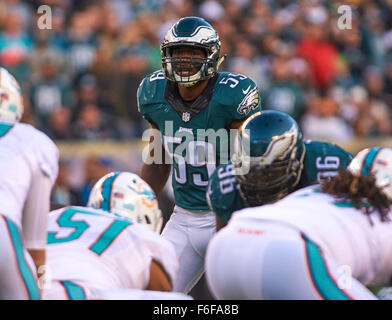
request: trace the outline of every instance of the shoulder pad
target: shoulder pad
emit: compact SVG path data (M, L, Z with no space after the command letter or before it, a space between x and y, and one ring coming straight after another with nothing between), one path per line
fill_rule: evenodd
M59 166L59 150L55 143L43 132L28 124L22 123L18 123L17 125L22 131L25 136L29 141L29 149L33 152L36 159L41 169L50 179L53 185L57 178Z
M156 103L163 102L164 100L164 96L167 79L164 76L163 71L159 70L145 77L140 84L137 93L138 106L140 112L140 106Z
M304 169L307 179L310 184L317 182L321 182L323 178L336 175L339 169L346 169L353 158L351 154L338 146L331 143L318 141L306 141L305 146L306 152L304 162Z
M339 146L335 144L327 142L318 141L306 140L308 141L304 141L305 147L307 153L312 153L316 155L323 155L327 156L330 155L334 155L338 156L343 159L345 159L349 161L351 161L353 157L353 155L345 150Z
M219 102L230 107L235 115L235 118L245 118L258 111L260 111L261 102L259 89L251 78L236 73L220 72L216 85L217 94L219 95Z

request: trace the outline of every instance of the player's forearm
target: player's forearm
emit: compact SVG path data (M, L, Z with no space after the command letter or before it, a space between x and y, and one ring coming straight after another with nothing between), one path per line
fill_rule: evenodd
M41 291L42 287L41 286L43 282L42 282L45 276L45 271L46 253L45 249L27 249L34 262L37 271L38 285L38 286Z
M171 291L172 289L172 285L169 277L166 273L161 265L157 262L153 260L151 261L150 270L150 277L148 285L147 290L162 291Z
M227 225L227 223L225 222L217 216L216 217L216 230L217 232L221 229Z
M171 165L163 164L154 164L146 165L148 164L143 164L142 171L141 169L140 177L148 183L151 187L157 196L161 191L162 191L166 183L170 173Z
M39 267L45 265L45 257L46 259L45 249L28 249L28 251L32 258L36 266L37 270L37 272L40 272Z

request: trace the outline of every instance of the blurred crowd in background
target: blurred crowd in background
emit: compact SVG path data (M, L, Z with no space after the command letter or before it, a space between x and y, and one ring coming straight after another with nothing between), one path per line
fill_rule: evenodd
M221 54L227 54L227 58L221 66L221 70L235 72L251 77L260 88L263 109L277 109L290 114L298 121L306 138L344 143L356 137L372 137L387 136L392 133L392 0L329 0L200 0L196 1L172 0L1 0L0 5L0 64L13 73L22 86L26 109L23 121L33 124L57 141L90 141L139 139L148 124L138 115L136 93L140 82L145 76L161 67L160 50L159 45L168 29L181 17L194 15L204 17L218 32L222 43ZM83 204L89 185L105 171L115 168L109 158L95 157L84 161L86 180L78 185L78 191L62 194L60 186L68 168L64 162L60 172L58 197ZM36 24L41 15L36 11L40 5L50 5L52 12L52 29L39 29ZM338 28L338 8L342 5L350 5L352 12L351 30Z

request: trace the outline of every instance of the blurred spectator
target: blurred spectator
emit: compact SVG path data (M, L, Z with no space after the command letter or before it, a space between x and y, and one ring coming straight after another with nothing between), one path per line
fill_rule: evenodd
M57 179L55 184L52 190L51 201L56 204L67 206L72 205L81 205L81 201L78 194L70 185L68 179L68 163L64 161L59 161L59 171Z
M75 112L75 117L77 117L81 109L81 107L87 104L94 104L99 105L99 108L108 113L111 113L112 111L109 106L104 105L100 105L99 94L100 94L98 85L97 80L95 76L91 74L84 74L77 80L76 93L76 103L74 108Z
M99 44L94 62L93 71L95 75L104 75L112 73L112 63L114 56L114 52L116 48L119 44L118 37L120 33L120 23L112 6L107 5L102 8L106 18L102 23L99 35ZM115 1L115 3L119 1Z
M375 67L370 67L365 70L364 75L364 85L367 90L369 95L372 99L383 100L384 98L384 79L381 70Z
M132 7L131 1L125 0L112 0L107 2L114 11L116 18L117 22L122 26L124 26L130 22L134 17L135 13L133 12Z
M78 114L76 121L72 126L73 138L77 140L97 141L102 140L109 140L118 138L117 129L115 121L110 115L104 113L94 104L90 103L82 106Z
M283 57L277 57L273 60L271 73L272 81L269 89L266 94L264 107L268 109L278 110L289 114L299 122L305 110L304 91L296 82L292 80L289 67L289 61Z
M376 2L370 1L364 1L362 9L363 15L361 21L361 27L362 35L364 43L364 51L368 54L369 58L371 64L376 66L382 69L384 66L387 50L385 39L385 24L382 18L382 14L379 7Z
M361 104L358 117L354 127L356 132L357 136L363 137L380 136L387 136L391 135L392 131L391 118L390 112L387 108L386 104L382 102L378 101L374 101L370 100L367 104Z
M385 84L384 89L385 97L385 101L389 106L390 109L392 109L392 59L390 59L386 67L385 74Z
M81 205L86 205L88 201L89 195L94 184L102 177L113 170L113 161L109 158L103 157L99 157L92 155L85 160L85 181L79 190L78 193L80 200Z
M55 7L52 11L52 30L49 32L44 32L48 35L50 47L54 49L62 52L66 52L68 44L67 42L65 21L66 17L66 14L63 9L59 8L60 7Z
M76 103L73 109L74 111L72 119L74 122L79 116L79 114L82 109L82 107L88 104L93 104L97 106L100 111L108 115L113 116L116 111L112 105L112 101L110 96L108 96L107 91L110 87L100 89L99 85L98 80L93 74L83 74L77 81L76 79L77 84L76 89ZM114 82L115 78L112 78L112 82Z
M71 127L71 109L64 107L55 110L50 114L48 124L47 133L52 139L57 140L71 140L73 137Z
M340 117L337 103L329 97L321 97L316 94L308 98L307 111L301 123L302 128L305 139L331 141L339 143L349 142L353 137L353 133L351 127Z
M18 80L23 81L28 75L28 71L27 58L33 47L33 43L31 38L28 34L24 32L23 25L23 18L21 14L18 10L7 7L3 24L3 29L0 33L0 64L6 67Z
M34 81L41 77L42 77L42 64L44 59L52 60L58 67L58 72L69 82L70 77L69 66L67 66L64 57L64 53L60 51L55 47L50 46L48 36L47 38L48 33L42 30L36 33L34 38L35 42L34 48L29 57L29 82Z
M70 26L67 33L68 50L67 50L70 63L75 73L80 74L86 72L93 63L95 57L98 44L96 35L93 28L96 19L102 19L97 11L93 10L88 11L78 12L71 17Z
M171 10L173 10L178 17L182 17L196 15L197 9L194 5L195 1L179 0L165 0L170 3Z
M0 6L5 8L5 11L14 11L18 12L21 18L22 28L25 32L30 28L32 21L32 12L31 8L26 2L19 0L3 0Z
M385 102L387 99L384 94L384 80L380 71L376 68L368 68L365 73L364 78L364 82L366 90L365 93L364 98L356 104L358 111L358 116L354 127L358 136L369 136L390 135L392 132L392 118L391 109Z
M122 125L121 129L126 136L141 136L143 130L142 119L137 107L137 90L141 81L146 75L149 66L148 61L142 50L132 49L134 50L125 50L119 53L118 69L119 73L118 93L120 97L118 101L118 114L128 119L128 125Z
M60 60L54 51L47 51L40 57L39 66L40 68L38 78L32 82L30 94L31 105L36 115L37 119L39 125L44 131L48 129L48 119L51 113L63 106L70 107L71 103L71 96L70 87L67 78L60 73Z
M262 87L263 74L262 67L259 60L256 59L256 51L254 46L249 41L241 40L235 44L235 56L231 58L230 62L228 66L229 70L233 72L245 75L253 79L257 83L259 87Z
M366 65L367 61L366 55L361 51L361 44L362 36L359 30L355 27L349 32L341 32L342 35L340 44L341 48L340 54L344 62L346 71L346 76L351 78L353 83L358 84L360 83L362 76L363 66Z
M207 20L213 22L223 17L225 13L225 11L223 7L218 1L213 0L209 0L204 2L200 5L199 10L200 15L204 17Z
M334 45L328 38L328 28L326 28L328 17L325 9L322 6L312 7L307 10L305 14L306 27L304 37L298 44L298 54L307 60L312 70L312 77L314 84L317 88L325 88L329 85L335 74L337 58L337 51Z
M359 136L377 136L390 134L392 107L392 0L367 1L321 0L199 0L195 1L177 0L33 0L1 0L0 5L0 64L8 68L21 83L27 101L24 121L38 125L55 139L130 139L139 138L147 124L137 111L136 90L142 78L161 67L160 43L169 28L182 16L200 15L210 22L221 36L221 54L228 54L220 69L253 77L260 89L264 108L273 108L285 111L301 122L301 117L306 111L308 125L311 118L331 122L332 117L344 127L348 125ZM328 116L305 109L304 96L312 92L324 95L336 103L337 112ZM44 3L52 8L52 29L39 29L37 7ZM337 9L342 5L349 5L352 10L351 30L340 29L338 23L340 16ZM359 103L355 93L359 87L365 92L366 102ZM51 57L48 63L42 64L43 57Z
M353 73L350 73L349 66L347 62L344 58L345 57L340 56L336 61L336 65L335 74L333 81L331 82L331 86L334 85L338 86L347 90L354 86L354 85L358 84L358 81L354 79Z
M77 104L79 105L83 105L89 103L97 103L98 101L98 96L99 94L96 77L90 74L84 74L79 80L78 84L77 97Z

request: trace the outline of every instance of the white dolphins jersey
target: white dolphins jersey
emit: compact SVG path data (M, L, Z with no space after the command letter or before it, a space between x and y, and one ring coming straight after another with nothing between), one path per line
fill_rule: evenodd
M291 194L276 203L259 207L247 208L236 212L229 223L234 226L236 222L250 219L256 223L281 223L292 227L298 230L332 256L339 265L345 265L351 267L352 276L365 285L370 286L384 285L390 283L392 274L392 220L388 222L381 222L379 214L375 212L370 217L373 225L369 222L369 217L353 207L351 203L342 203L337 201L331 195L321 192L318 186L310 186ZM391 211L388 218L392 216Z
M10 125L0 122L0 213L10 219L21 228L22 214L25 202L30 186L33 173L40 170L49 177L53 185L57 177L59 153L58 149L54 142L42 132L30 125L21 123Z
M173 282L178 268L176 255L174 249L170 243L144 225L118 215L95 208L71 206L53 211L49 214L48 229L48 244L46 250L46 273L47 281L71 281L90 290L127 288L146 289L149 282L150 263L153 259L162 266Z

